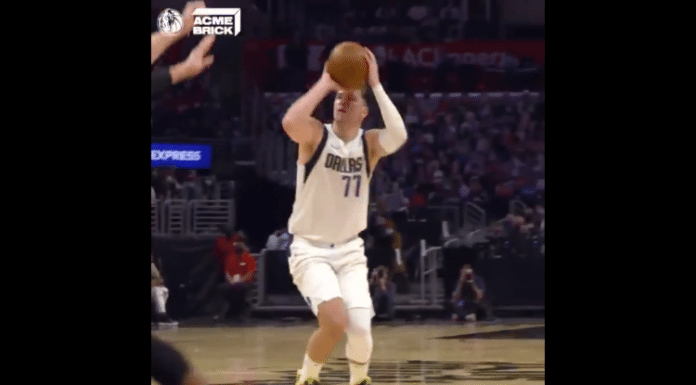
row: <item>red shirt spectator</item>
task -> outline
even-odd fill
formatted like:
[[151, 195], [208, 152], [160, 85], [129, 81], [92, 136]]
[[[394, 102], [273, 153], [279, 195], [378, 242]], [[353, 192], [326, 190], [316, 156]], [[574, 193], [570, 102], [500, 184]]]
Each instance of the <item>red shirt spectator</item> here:
[[218, 262], [221, 269], [225, 270], [225, 257], [229, 254], [234, 252], [234, 244], [240, 241], [239, 236], [236, 234], [232, 235], [219, 237], [216, 241], [213, 251], [214, 256]]
[[239, 283], [244, 283], [251, 282], [256, 269], [256, 261], [245, 248], [240, 248], [228, 254], [225, 259], [225, 267], [224, 271], [229, 278], [239, 275], [240, 279]]

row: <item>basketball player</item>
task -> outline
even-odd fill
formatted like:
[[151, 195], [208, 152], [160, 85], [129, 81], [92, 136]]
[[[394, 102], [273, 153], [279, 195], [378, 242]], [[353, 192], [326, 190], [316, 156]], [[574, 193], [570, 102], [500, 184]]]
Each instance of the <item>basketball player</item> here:
[[[372, 350], [371, 321], [374, 311], [369, 291], [368, 272], [363, 240], [357, 235], [367, 227], [370, 179], [379, 159], [398, 150], [407, 141], [407, 132], [402, 118], [380, 83], [376, 61], [372, 52], [366, 49], [369, 71], [368, 83], [374, 94], [385, 124], [385, 129], [362, 130], [361, 125], [369, 111], [362, 91], [343, 91], [325, 71], [318, 82], [289, 108], [281, 123], [285, 131], [299, 146], [296, 195], [288, 230], [294, 237], [291, 247], [290, 270], [294, 282], [318, 319], [319, 326], [310, 339], [306, 349], [303, 366], [298, 372], [296, 385], [318, 385], [319, 372], [343, 334], [347, 335], [346, 352], [350, 370], [350, 385], [372, 384], [367, 374]], [[337, 92], [333, 106], [333, 123], [323, 125], [311, 115], [319, 103], [332, 91]]]

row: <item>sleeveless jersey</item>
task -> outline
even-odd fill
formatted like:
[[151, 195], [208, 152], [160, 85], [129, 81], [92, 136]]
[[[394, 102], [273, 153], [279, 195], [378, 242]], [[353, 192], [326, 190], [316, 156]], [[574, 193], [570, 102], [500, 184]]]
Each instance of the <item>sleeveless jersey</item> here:
[[329, 243], [340, 243], [354, 238], [367, 227], [367, 218], [369, 202], [369, 189], [371, 174], [369, 167], [366, 143], [363, 130], [359, 129], [358, 135], [350, 142], [345, 143], [334, 133], [330, 124], [325, 124], [321, 140], [310, 160], [304, 165], [297, 165], [296, 187], [295, 200], [288, 227], [290, 233], [313, 241]]

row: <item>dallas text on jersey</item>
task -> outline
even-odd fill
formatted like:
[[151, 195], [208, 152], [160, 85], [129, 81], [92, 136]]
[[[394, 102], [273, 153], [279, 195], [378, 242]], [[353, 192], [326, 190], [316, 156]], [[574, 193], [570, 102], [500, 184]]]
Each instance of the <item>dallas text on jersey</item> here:
[[326, 157], [325, 167], [332, 170], [343, 173], [352, 173], [361, 172], [363, 164], [363, 157], [351, 158], [342, 158], [333, 154], [328, 153]]

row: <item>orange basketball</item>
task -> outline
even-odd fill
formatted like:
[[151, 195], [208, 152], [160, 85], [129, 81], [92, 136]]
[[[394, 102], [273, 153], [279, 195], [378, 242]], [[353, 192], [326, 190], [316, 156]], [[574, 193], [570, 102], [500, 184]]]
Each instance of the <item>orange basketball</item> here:
[[343, 88], [350, 90], [358, 90], [363, 88], [368, 76], [368, 64], [365, 55], [364, 49], [360, 44], [353, 42], [341, 42], [332, 50], [326, 63], [326, 69], [331, 78]]

